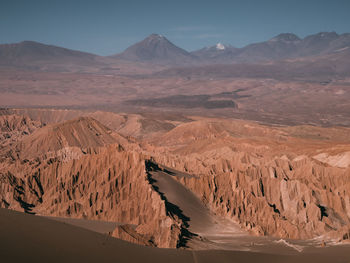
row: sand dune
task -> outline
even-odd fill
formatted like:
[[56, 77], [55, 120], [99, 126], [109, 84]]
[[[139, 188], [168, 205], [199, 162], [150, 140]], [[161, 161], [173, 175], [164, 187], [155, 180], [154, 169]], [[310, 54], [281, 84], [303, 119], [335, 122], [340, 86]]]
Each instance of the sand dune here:
[[163, 195], [166, 200], [176, 207], [185, 219], [189, 231], [200, 236], [201, 241], [198, 243], [198, 239], [194, 238], [188, 242], [189, 246], [196, 249], [221, 249], [245, 251], [266, 252], [274, 254], [297, 255], [302, 252], [311, 253], [319, 252], [320, 243], [315, 240], [287, 240], [270, 237], [260, 237], [252, 235], [240, 228], [238, 224], [218, 216], [214, 214], [207, 208], [203, 204], [194, 194], [183, 185], [176, 180], [176, 178], [191, 177], [172, 169], [152, 163], [147, 165], [149, 175], [152, 181], [153, 186]]
[[136, 245], [101, 234], [45, 218], [4, 209], [0, 209], [0, 256], [1, 262], [9, 263], [16, 262], [119, 262], [170, 262], [198, 263], [215, 262], [299, 262], [309, 262], [342, 262], [347, 263], [350, 259], [349, 247], [337, 247], [322, 249], [316, 254], [310, 253], [293, 256], [258, 253], [239, 251], [223, 251], [217, 250], [191, 251], [167, 249], [160, 249], [141, 246]]
[[4, 209], [0, 209], [0, 244], [0, 258], [2, 262], [75, 262], [166, 262], [192, 262], [192, 257], [191, 252], [171, 250], [156, 250], [151, 248], [139, 246], [101, 234], [45, 218], [12, 211]]
[[165, 169], [161, 170], [155, 170], [149, 171], [150, 177], [154, 180], [153, 185], [157, 187], [159, 192], [161, 192], [167, 199], [171, 203], [177, 205], [181, 209], [183, 214], [188, 218], [189, 230], [195, 233], [199, 233], [211, 226], [214, 222], [211, 217], [209, 209], [205, 207], [201, 201], [189, 190], [184, 187], [183, 185], [171, 177], [176, 176], [180, 176], [177, 171], [173, 170], [172, 171]]
[[74, 218], [62, 217], [48, 216], [44, 216], [47, 218], [51, 220], [55, 220], [61, 222], [75, 226], [77, 226], [88, 230], [100, 233], [105, 234], [111, 233], [119, 224], [115, 222], [111, 222], [100, 220], [94, 220], [82, 219]]

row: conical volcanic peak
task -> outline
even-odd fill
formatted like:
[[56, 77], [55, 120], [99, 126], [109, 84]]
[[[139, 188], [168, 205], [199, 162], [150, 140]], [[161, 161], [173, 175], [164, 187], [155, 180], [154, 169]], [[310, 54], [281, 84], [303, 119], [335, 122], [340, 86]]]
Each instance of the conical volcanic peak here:
[[139, 42], [131, 46], [121, 53], [113, 56], [112, 57], [133, 61], [142, 62], [168, 63], [179, 64], [189, 62], [193, 59], [192, 55], [183, 49], [178, 47], [172, 43], [165, 37], [161, 35], [157, 34], [152, 34], [140, 42]]

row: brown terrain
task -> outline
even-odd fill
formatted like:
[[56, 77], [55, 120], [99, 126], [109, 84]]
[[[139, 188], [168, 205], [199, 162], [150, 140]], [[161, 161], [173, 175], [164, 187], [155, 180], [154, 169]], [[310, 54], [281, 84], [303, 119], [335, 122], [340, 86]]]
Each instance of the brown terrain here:
[[[281, 35], [268, 41], [239, 49], [231, 47], [225, 57], [214, 48], [190, 53], [175, 46], [162, 36], [152, 35], [118, 55], [104, 57], [31, 42], [0, 46], [3, 51], [0, 72], [0, 258], [8, 262], [30, 261], [78, 262], [257, 262], [350, 262], [350, 77], [348, 73], [348, 35], [327, 34], [301, 39], [291, 34]], [[313, 43], [322, 38], [327, 44], [311, 48]], [[291, 51], [278, 53], [274, 49]]]
[[[132, 242], [155, 247], [205, 249], [223, 249], [284, 254], [312, 253], [325, 242], [329, 246], [348, 243], [350, 234], [349, 222], [350, 206], [348, 193], [350, 164], [349, 129], [340, 127], [326, 128], [307, 126], [269, 126], [241, 120], [195, 117], [183, 117], [176, 120], [171, 115], [149, 121], [149, 116], [94, 112], [51, 110], [7, 110], [2, 116], [1, 206], [31, 214], [89, 220], [99, 220], [118, 223], [108, 227], [103, 233]], [[150, 128], [154, 123], [164, 127], [153, 132]], [[50, 118], [60, 123], [45, 124], [42, 120]], [[94, 227], [87, 221], [88, 228], [96, 231], [99, 226]], [[103, 123], [113, 128], [109, 129]]]

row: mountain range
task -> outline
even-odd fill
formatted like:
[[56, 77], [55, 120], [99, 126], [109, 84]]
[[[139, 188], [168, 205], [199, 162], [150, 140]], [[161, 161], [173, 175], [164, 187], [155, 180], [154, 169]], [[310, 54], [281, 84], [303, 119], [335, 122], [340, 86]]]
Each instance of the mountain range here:
[[267, 41], [251, 44], [241, 48], [237, 48], [230, 45], [224, 45], [219, 43], [214, 46], [203, 48], [192, 52], [188, 52], [176, 46], [163, 36], [155, 34], [153, 34], [128, 48], [123, 52], [112, 57], [126, 60], [148, 62], [177, 64], [220, 64], [243, 63], [257, 63], [275, 60], [324, 55], [342, 51], [350, 48], [350, 33], [340, 35], [335, 32], [322, 32], [320, 33], [308, 36], [303, 39], [294, 34], [288, 33], [283, 33], [276, 36]]
[[75, 72], [84, 72], [88, 71], [103, 72], [110, 67], [136, 63], [144, 63], [166, 67], [201, 66], [217, 64], [264, 64], [279, 61], [285, 61], [289, 63], [302, 60], [314, 61], [335, 60], [347, 69], [350, 65], [347, 59], [350, 48], [350, 32], [340, 35], [335, 32], [323, 32], [300, 39], [296, 34], [287, 33], [280, 34], [266, 41], [252, 44], [239, 48], [219, 43], [215, 46], [203, 48], [195, 51], [189, 52], [175, 45], [162, 35], [152, 34], [143, 40], [131, 46], [121, 53], [105, 57], [55, 46], [29, 41], [12, 44], [0, 44], [0, 66], [44, 71]]

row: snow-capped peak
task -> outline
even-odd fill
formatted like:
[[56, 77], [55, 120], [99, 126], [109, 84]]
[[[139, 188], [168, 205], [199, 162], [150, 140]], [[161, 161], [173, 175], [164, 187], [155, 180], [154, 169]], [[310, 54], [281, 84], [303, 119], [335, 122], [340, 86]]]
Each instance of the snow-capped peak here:
[[217, 43], [216, 48], [218, 50], [225, 50], [225, 46], [223, 44], [219, 43]]

